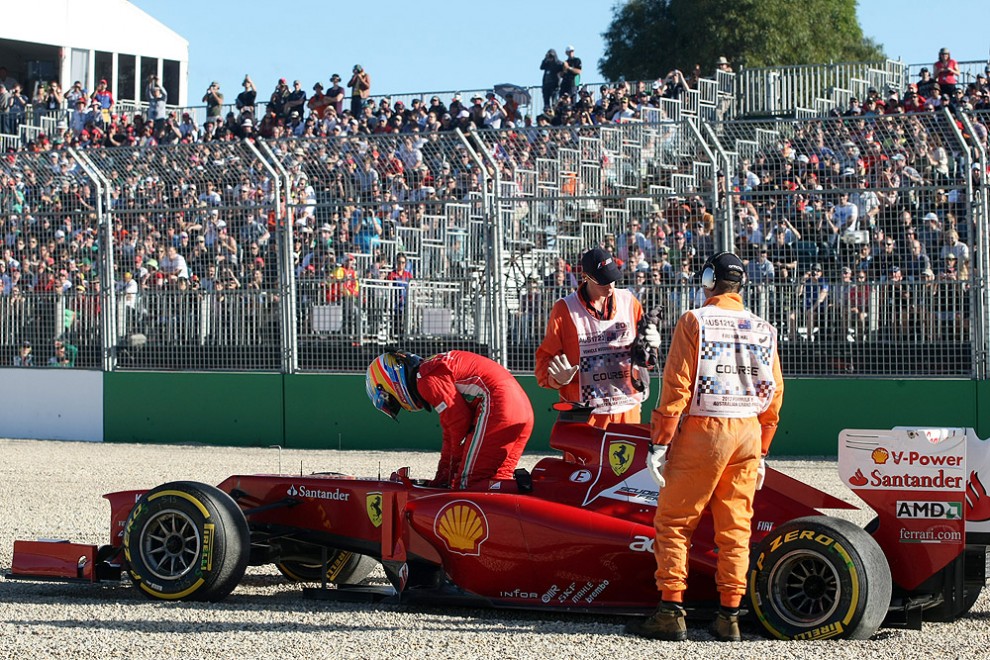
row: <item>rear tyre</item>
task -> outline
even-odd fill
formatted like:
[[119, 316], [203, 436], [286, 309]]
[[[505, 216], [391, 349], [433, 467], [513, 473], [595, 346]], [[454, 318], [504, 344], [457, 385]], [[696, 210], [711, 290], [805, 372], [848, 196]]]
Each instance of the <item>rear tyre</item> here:
[[[372, 571], [377, 563], [373, 558], [367, 556], [345, 551], [328, 549], [327, 560], [326, 579], [328, 583], [337, 584], [357, 584], [366, 578]], [[323, 582], [323, 565], [321, 560], [309, 561], [296, 561], [288, 560], [274, 564], [280, 573], [288, 579], [295, 582]]]
[[124, 552], [131, 578], [143, 593], [151, 598], [170, 600], [220, 601], [234, 589], [243, 576], [249, 559], [250, 537], [248, 525], [242, 511], [229, 495], [210, 485], [193, 482], [181, 481], [163, 484], [146, 493], [136, 504], [125, 524]]
[[866, 639], [872, 636], [883, 622], [890, 604], [892, 585], [889, 566], [879, 545], [865, 530], [847, 521], [826, 516], [810, 516], [789, 521], [763, 539], [753, 552], [749, 586], [752, 610], [769, 635], [782, 639], [814, 639], [829, 638]]

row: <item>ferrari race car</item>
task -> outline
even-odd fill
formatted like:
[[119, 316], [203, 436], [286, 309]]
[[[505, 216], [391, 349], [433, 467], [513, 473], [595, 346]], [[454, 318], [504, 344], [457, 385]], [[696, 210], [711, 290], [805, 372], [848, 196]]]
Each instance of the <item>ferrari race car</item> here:
[[[653, 517], [658, 493], [646, 467], [648, 426], [615, 424], [605, 431], [575, 421], [556, 424], [550, 445], [562, 455], [539, 460], [531, 472], [517, 469], [514, 480], [491, 481], [484, 490], [458, 491], [429, 487], [400, 468], [387, 479], [358, 478], [332, 473], [231, 476], [217, 486], [187, 481], [166, 483], [146, 491], [111, 492], [110, 544], [101, 546], [55, 541], [16, 541], [9, 578], [118, 582], [125, 571], [135, 586], [152, 599], [220, 601], [235, 589], [249, 565], [273, 564], [291, 580], [323, 583], [322, 588], [306, 590], [348, 599], [380, 597], [403, 603], [644, 614], [656, 608]], [[822, 512], [856, 507], [770, 468], [755, 503], [748, 611], [770, 636], [783, 639], [868, 638], [883, 624], [919, 627], [922, 620], [952, 620], [967, 613], [986, 582], [990, 505], [982, 483], [990, 479], [990, 445], [964, 429], [897, 429], [886, 431], [844, 431], [839, 438], [840, 478], [876, 512], [876, 518], [865, 528]], [[715, 583], [716, 550], [711, 517], [706, 513], [692, 540], [687, 605], [697, 613], [718, 605]], [[390, 585], [355, 587], [380, 562]]]

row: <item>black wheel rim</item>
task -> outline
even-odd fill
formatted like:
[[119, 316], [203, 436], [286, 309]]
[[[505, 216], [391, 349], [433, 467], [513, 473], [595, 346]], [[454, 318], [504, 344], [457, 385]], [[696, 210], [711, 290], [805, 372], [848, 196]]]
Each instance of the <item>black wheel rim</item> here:
[[201, 552], [202, 540], [199, 528], [187, 514], [175, 509], [170, 509], [159, 512], [148, 520], [141, 534], [142, 559], [150, 573], [155, 577], [162, 580], [176, 580], [190, 572], [199, 563]]
[[818, 553], [806, 550], [796, 550], [787, 554], [776, 565], [770, 573], [768, 583], [770, 601], [773, 608], [782, 619], [792, 626], [813, 627], [827, 623], [836, 612], [843, 594], [840, 578], [835, 566]]

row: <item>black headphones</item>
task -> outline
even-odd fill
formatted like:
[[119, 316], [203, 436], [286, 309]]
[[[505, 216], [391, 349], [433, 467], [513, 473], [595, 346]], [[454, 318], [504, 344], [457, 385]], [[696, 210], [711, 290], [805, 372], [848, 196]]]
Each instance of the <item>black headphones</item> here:
[[710, 258], [704, 263], [701, 279], [701, 284], [704, 289], [709, 290], [713, 289], [715, 285], [715, 272], [712, 263], [712, 258]]
[[[709, 290], [714, 289], [716, 282], [716, 275], [714, 265], [715, 260], [725, 254], [732, 254], [724, 250], [712, 256], [704, 263], [701, 278], [701, 285], [704, 289]], [[746, 275], [744, 271], [740, 285], [746, 284]]]

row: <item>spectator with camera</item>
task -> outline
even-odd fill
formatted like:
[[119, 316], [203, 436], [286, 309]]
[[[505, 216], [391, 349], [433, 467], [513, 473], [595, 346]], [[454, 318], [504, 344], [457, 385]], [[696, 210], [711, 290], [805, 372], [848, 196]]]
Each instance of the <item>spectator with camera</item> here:
[[64, 94], [64, 105], [70, 110], [74, 108], [78, 100], [83, 99], [85, 101], [88, 97], [87, 90], [83, 87], [82, 82], [77, 80], [73, 84]]
[[688, 88], [687, 82], [682, 72], [677, 69], [673, 69], [664, 78], [662, 82], [662, 97], [675, 100], [679, 99], [687, 92]]
[[42, 109], [43, 113], [47, 116], [52, 117], [57, 117], [63, 108], [64, 102], [64, 98], [60, 83], [56, 80], [51, 80], [45, 87], [44, 99]]
[[206, 104], [206, 113], [207, 119], [212, 119], [218, 123], [222, 115], [222, 106], [224, 101], [224, 97], [220, 90], [220, 86], [217, 81], [213, 81], [206, 91], [201, 101]]
[[370, 76], [359, 63], [352, 68], [352, 76], [346, 86], [352, 89], [351, 96], [351, 114], [354, 118], [360, 116], [361, 111], [370, 95], [370, 91], [371, 85]]
[[541, 89], [543, 98], [543, 107], [544, 111], [554, 106], [560, 86], [560, 78], [563, 68], [563, 64], [558, 57], [555, 49], [549, 49], [540, 64], [540, 68], [543, 72]]
[[10, 89], [0, 82], [0, 132], [8, 134], [18, 134], [19, 126], [24, 122], [26, 115], [27, 100], [21, 92], [19, 84], [15, 82]]
[[486, 101], [483, 109], [482, 124], [479, 128], [500, 129], [507, 118], [506, 113], [493, 91], [486, 94]]
[[277, 119], [284, 119], [287, 115], [285, 108], [290, 91], [285, 78], [280, 78], [277, 83], [275, 88], [270, 96], [266, 110]]
[[156, 75], [149, 76], [149, 83], [145, 91], [146, 99], [148, 104], [147, 117], [148, 121], [153, 123], [155, 131], [159, 131], [164, 127], [166, 119], [167, 91], [158, 83], [158, 79]]
[[255, 86], [249, 75], [245, 74], [242, 84], [243, 90], [237, 96], [235, 100], [235, 106], [243, 113], [248, 112], [254, 117], [257, 97], [257, 91]]

